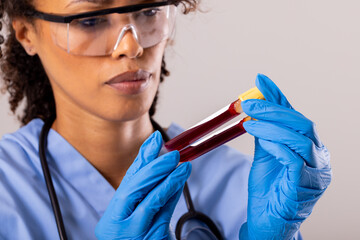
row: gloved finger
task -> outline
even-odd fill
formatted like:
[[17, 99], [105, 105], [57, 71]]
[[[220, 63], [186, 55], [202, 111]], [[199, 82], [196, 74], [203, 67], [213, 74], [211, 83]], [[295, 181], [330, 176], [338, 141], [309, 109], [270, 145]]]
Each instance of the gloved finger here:
[[[249, 197], [261, 197], [267, 194], [267, 193], [275, 183], [274, 184], [274, 179], [277, 179], [279, 172], [281, 172], [285, 165], [282, 164], [260, 146], [259, 141], [261, 139], [255, 138], [255, 156], [252, 165], [249, 177], [248, 189]], [[261, 155], [264, 157], [256, 157], [256, 155]]]
[[154, 160], [158, 156], [162, 146], [163, 141], [161, 133], [159, 131], [155, 131], [154, 133], [150, 135], [148, 139], [143, 143], [136, 158], [132, 164], [127, 171], [122, 181], [124, 183], [130, 180], [132, 176], [136, 174], [142, 167], [146, 165], [150, 162]]
[[[155, 216], [153, 222], [156, 224], [153, 224], [150, 230], [147, 235], [151, 238], [153, 236], [167, 236], [169, 231], [169, 224], [175, 208], [178, 202], [183, 190], [183, 187], [176, 192], [160, 210]], [[168, 238], [163, 238], [166, 239]]]
[[303, 135], [293, 130], [275, 123], [263, 121], [259, 120], [260, 121], [248, 121], [243, 124], [246, 131], [252, 135], [257, 137], [261, 139], [283, 144], [303, 158], [308, 166], [315, 168], [322, 168], [327, 166], [327, 163], [320, 161], [316, 154], [317, 151], [323, 151], [319, 148], [310, 139]]
[[249, 240], [248, 225], [248, 224], [246, 221], [241, 227], [239, 233], [239, 239], [244, 240]]
[[[136, 208], [133, 213], [129, 218], [132, 221], [136, 223], [144, 229], [139, 229], [144, 231], [150, 227], [150, 225], [154, 223], [154, 218], [157, 213], [172, 199], [173, 201], [170, 205], [170, 207], [175, 207], [179, 196], [176, 196], [176, 198], [171, 198], [175, 195], [182, 189], [191, 172], [191, 163], [183, 163], [178, 167], [163, 181], [154, 188], [139, 204]], [[164, 210], [169, 210], [168, 214], [162, 213], [162, 216], [166, 217], [166, 219], [162, 219], [162, 221], [168, 220], [169, 215], [172, 215], [173, 209], [169, 208], [165, 208]]]
[[[279, 192], [281, 192], [279, 196], [283, 205], [287, 205], [286, 211], [283, 211], [282, 216], [286, 219], [294, 219], [294, 217], [298, 217], [302, 218], [305, 216], [300, 212], [311, 213], [308, 210], [309, 205], [313, 200], [317, 199], [330, 183], [331, 175], [329, 169], [320, 169], [322, 170], [307, 167], [302, 159], [285, 145], [265, 140], [259, 140], [259, 143], [263, 149], [273, 156], [282, 164], [286, 166], [285, 172], [280, 172], [277, 178], [283, 179], [273, 184], [280, 188]], [[317, 174], [311, 174], [315, 172], [316, 170]]]
[[126, 183], [121, 183], [114, 196], [110, 204], [113, 218], [121, 220], [126, 218], [131, 215], [138, 203], [144, 199], [153, 188], [161, 182], [175, 169], [178, 164], [180, 159], [180, 155], [178, 151], [173, 151], [163, 155], [154, 160], [139, 170], [137, 174], [133, 176], [131, 180]]
[[275, 83], [266, 76], [262, 74], [258, 74], [256, 80], [256, 85], [261, 92], [264, 96], [267, 101], [275, 103], [291, 109], [293, 108], [285, 96], [281, 91], [275, 84]]
[[267, 140], [259, 139], [258, 143], [262, 148], [265, 151], [271, 155], [276, 158], [277, 162], [278, 161], [285, 166], [287, 166], [289, 180], [297, 184], [300, 179], [301, 175], [301, 172], [305, 165], [304, 161], [300, 156], [290, 149], [285, 145]]
[[242, 107], [244, 112], [248, 115], [255, 119], [269, 121], [279, 123], [284, 126], [294, 130], [306, 136], [312, 140], [318, 148], [323, 146], [316, 131], [315, 124], [299, 112], [277, 104], [262, 100], [254, 99], [242, 101]]

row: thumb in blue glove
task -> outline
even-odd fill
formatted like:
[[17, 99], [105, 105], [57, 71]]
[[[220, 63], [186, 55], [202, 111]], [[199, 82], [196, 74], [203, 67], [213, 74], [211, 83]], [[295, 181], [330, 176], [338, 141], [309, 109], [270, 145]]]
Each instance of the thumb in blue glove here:
[[239, 239], [291, 239], [299, 229], [301, 224], [310, 214], [315, 204], [330, 183], [331, 179], [330, 156], [326, 148], [321, 142], [316, 132], [315, 124], [294, 109], [280, 90], [268, 77], [258, 74], [256, 81], [256, 85], [263, 94], [267, 101], [261, 100], [249, 100], [242, 102], [242, 107], [245, 113], [258, 120], [245, 122], [244, 127], [251, 135], [255, 136], [255, 154], [249, 177], [248, 216], [247, 222], [240, 228]]
[[156, 130], [144, 143], [140, 149], [138, 156], [128, 170], [104, 214], [97, 225], [95, 230], [95, 234], [98, 239], [169, 239], [169, 223], [175, 207], [180, 197], [184, 185], [191, 172], [191, 163], [185, 163], [177, 167], [180, 159], [179, 152], [174, 151], [158, 157], [162, 144], [162, 138], [160, 133]]

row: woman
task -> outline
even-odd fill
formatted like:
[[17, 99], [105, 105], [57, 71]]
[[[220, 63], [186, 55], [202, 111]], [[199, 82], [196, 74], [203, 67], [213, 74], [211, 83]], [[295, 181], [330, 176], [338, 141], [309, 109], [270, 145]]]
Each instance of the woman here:
[[[61, 238], [80, 239], [163, 239], [173, 237], [174, 230], [185, 239], [213, 239], [217, 238], [236, 239], [300, 239], [299, 227], [311, 212], [314, 205], [330, 183], [331, 175], [328, 152], [318, 138], [313, 123], [294, 110], [281, 92], [269, 78], [258, 74], [256, 84], [267, 100], [249, 100], [241, 103], [245, 112], [259, 121], [248, 121], [244, 126], [249, 133], [255, 136], [255, 155], [252, 165], [247, 157], [227, 147], [222, 147], [190, 163], [179, 164], [179, 155], [177, 151], [161, 155], [162, 137], [173, 137], [182, 131], [179, 127], [171, 125], [166, 134], [151, 118], [155, 112], [156, 98], [159, 84], [168, 74], [163, 56], [174, 29], [176, 9], [184, 5], [184, 13], [195, 10], [198, 4], [196, 0], [175, 0], [171, 1], [105, 0], [1, 0], [3, 19], [10, 31], [2, 52], [2, 70], [6, 88], [10, 94], [11, 109], [14, 113], [21, 101], [25, 99], [25, 110], [21, 121], [25, 126], [14, 133], [4, 136], [0, 143], [0, 237], [7, 239], [56, 239], [59, 231]], [[183, 221], [182, 215], [187, 212], [183, 189], [191, 212], [194, 207], [209, 216], [214, 224], [200, 217]], [[50, 190], [52, 181], [60, 208], [56, 210], [56, 198], [50, 201], [46, 185]], [[39, 154], [47, 164], [53, 180], [45, 184], [46, 164], [42, 165]], [[44, 141], [38, 141], [42, 131]], [[51, 128], [47, 136], [46, 128]]]

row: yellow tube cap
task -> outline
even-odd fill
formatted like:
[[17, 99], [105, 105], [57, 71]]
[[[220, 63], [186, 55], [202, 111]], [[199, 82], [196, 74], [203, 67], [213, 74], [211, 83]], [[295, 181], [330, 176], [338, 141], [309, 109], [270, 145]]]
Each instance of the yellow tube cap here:
[[265, 98], [257, 87], [255, 87], [247, 91], [239, 96], [239, 100], [243, 101], [249, 99], [260, 99], [265, 100]]

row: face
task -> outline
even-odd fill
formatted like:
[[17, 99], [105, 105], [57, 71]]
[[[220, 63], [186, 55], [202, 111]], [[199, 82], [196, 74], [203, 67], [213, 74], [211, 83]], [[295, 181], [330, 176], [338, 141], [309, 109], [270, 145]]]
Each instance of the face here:
[[[82, 117], [89, 116], [111, 121], [124, 121], [133, 120], [147, 114], [158, 88], [160, 75], [162, 57], [167, 42], [164, 40], [156, 45], [148, 48], [143, 48], [139, 45], [131, 31], [127, 31], [118, 46], [111, 55], [103, 56], [83, 56], [70, 54], [55, 44], [51, 34], [51, 23], [43, 20], [35, 20], [36, 32], [33, 43], [36, 51], [50, 80], [54, 93], [57, 110], [57, 114], [68, 114]], [[55, 1], [49, 0], [37, 0], [34, 4], [37, 10], [45, 13], [66, 14], [73, 14], [107, 8], [138, 4], [135, 0], [99, 1], [103, 3], [94, 3], [90, 1], [59, 0]], [[134, 77], [142, 79], [134, 81]]]

